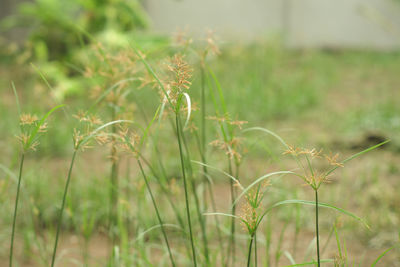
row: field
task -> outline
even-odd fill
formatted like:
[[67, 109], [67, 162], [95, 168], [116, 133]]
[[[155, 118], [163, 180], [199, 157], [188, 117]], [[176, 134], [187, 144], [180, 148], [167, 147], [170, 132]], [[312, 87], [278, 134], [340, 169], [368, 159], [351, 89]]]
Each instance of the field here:
[[[56, 79], [48, 79], [52, 69], [40, 64], [29, 65], [29, 60], [4, 58], [0, 66], [0, 195], [1, 201], [0, 266], [7, 266], [10, 258], [10, 241], [14, 222], [13, 261], [15, 266], [49, 266], [53, 263], [59, 266], [263, 266], [318, 266], [354, 266], [380, 266], [400, 266], [399, 232], [400, 214], [400, 90], [400, 53], [338, 50], [289, 50], [274, 42], [240, 45], [227, 43], [218, 49], [211, 38], [204, 46], [186, 43], [176, 46], [163, 41], [161, 46], [129, 46], [117, 49], [99, 45], [93, 46], [82, 56], [81, 65], [70, 71], [68, 80], [62, 84]], [[14, 212], [19, 180], [18, 210]], [[52, 108], [56, 109], [42, 121], [42, 117]]]

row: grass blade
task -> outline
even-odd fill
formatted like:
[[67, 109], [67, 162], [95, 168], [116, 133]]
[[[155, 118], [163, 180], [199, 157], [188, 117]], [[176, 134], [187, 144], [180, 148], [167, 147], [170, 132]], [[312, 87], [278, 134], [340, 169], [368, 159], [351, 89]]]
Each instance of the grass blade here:
[[24, 149], [26, 150], [29, 148], [33, 141], [39, 131], [40, 127], [44, 124], [45, 120], [56, 110], [65, 106], [65, 105], [61, 104], [63, 105], [59, 105], [53, 108], [45, 114], [36, 126], [32, 132], [29, 139], [26, 144]]
[[[283, 266], [285, 267], [289, 267], [304, 266], [314, 265], [318, 263], [316, 261], [313, 261], [309, 262], [296, 264]], [[322, 262], [320, 263], [325, 263], [334, 262], [334, 260], [332, 259], [324, 259], [320, 261]]]
[[282, 143], [285, 147], [286, 148], [288, 148], [288, 146], [284, 140], [277, 134], [265, 128], [259, 127], [250, 127], [252, 128], [247, 128], [242, 131], [242, 132], [257, 131], [261, 131], [270, 135], [274, 137]]
[[[343, 164], [357, 157], [362, 155], [363, 154], [375, 149], [381, 146], [382, 146], [387, 143], [391, 141], [390, 140], [386, 140], [386, 141], [380, 143], [376, 145], [370, 147], [364, 150], [353, 155], [341, 162]], [[330, 170], [326, 173], [326, 177], [327, 176], [339, 167], [340, 166], [336, 166]]]
[[390, 251], [398, 246], [399, 245], [394, 245], [396, 246], [393, 246], [387, 249], [379, 255], [377, 259], [371, 264], [371, 267], [375, 267], [378, 262], [380, 261], [383, 256], [384, 256]]
[[[302, 200], [298, 200], [294, 199], [296, 200], [287, 200], [279, 202], [276, 203], [267, 209], [260, 218], [260, 220], [268, 213], [274, 208], [282, 205], [291, 204], [297, 204], [310, 205], [314, 206], [317, 204], [313, 201]], [[361, 218], [350, 212], [343, 209], [330, 204], [319, 202], [318, 201], [318, 206], [333, 209], [342, 213], [356, 220], [361, 222], [368, 229], [370, 229], [369, 225]]]

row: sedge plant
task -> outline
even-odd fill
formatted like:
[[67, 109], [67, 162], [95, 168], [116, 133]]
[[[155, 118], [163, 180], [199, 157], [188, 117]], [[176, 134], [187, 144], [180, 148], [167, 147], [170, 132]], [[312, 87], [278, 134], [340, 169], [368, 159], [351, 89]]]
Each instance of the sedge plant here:
[[[363, 154], [379, 147], [390, 141], [385, 141], [383, 142], [359, 152], [342, 161], [338, 161], [339, 154], [323, 154], [322, 150], [300, 148], [288, 145], [284, 154], [291, 154], [295, 159], [303, 173], [295, 173], [295, 175], [299, 177], [314, 191], [315, 207], [315, 226], [316, 246], [317, 266], [321, 266], [320, 244], [319, 223], [319, 208], [320, 204], [318, 191], [323, 183], [329, 182], [329, 177], [338, 167], [344, 167], [345, 163]], [[318, 171], [312, 161], [318, 159], [324, 159], [328, 167], [323, 171]]]
[[53, 267], [55, 264], [59, 237], [61, 229], [63, 215], [69, 187], [72, 175], [73, 168], [75, 163], [76, 156], [80, 150], [84, 150], [90, 147], [89, 143], [92, 139], [96, 139], [98, 142], [102, 143], [108, 140], [107, 135], [103, 130], [106, 128], [115, 124], [131, 122], [126, 120], [120, 120], [109, 122], [98, 127], [93, 130], [92, 131], [92, 127], [96, 125], [101, 123], [101, 120], [94, 116], [89, 116], [84, 113], [76, 116], [81, 122], [86, 122], [88, 123], [85, 128], [85, 132], [81, 133], [78, 129], [74, 129], [73, 139], [73, 143], [74, 149], [71, 160], [64, 189], [62, 201], [61, 206], [57, 220], [57, 227], [54, 246], [52, 255], [51, 266]]
[[168, 104], [175, 116], [175, 128], [177, 135], [177, 141], [179, 150], [180, 162], [182, 174], [185, 199], [186, 214], [187, 218], [192, 254], [193, 265], [197, 266], [196, 254], [192, 228], [192, 222], [190, 214], [190, 208], [188, 192], [188, 184], [186, 174], [185, 160], [184, 159], [182, 135], [183, 131], [180, 119], [185, 99], [187, 103], [187, 117], [185, 125], [189, 120], [191, 113], [191, 104], [190, 97], [186, 91], [190, 88], [191, 82], [189, 81], [192, 71], [189, 65], [184, 60], [182, 55], [176, 54], [171, 60], [168, 68], [171, 73], [173, 78], [168, 83], [163, 83], [145, 59], [142, 53], [134, 47], [133, 48], [141, 60], [152, 77], [156, 80], [161, 92], [162, 101], [164, 105]]
[[163, 237], [167, 248], [171, 266], [175, 267], [176, 266], [168, 238], [166, 232], [163, 220], [161, 217], [158, 206], [156, 201], [147, 176], [144, 170], [143, 164], [142, 163], [141, 158], [145, 158], [141, 154], [140, 149], [146, 139], [149, 129], [153, 123], [154, 119], [153, 119], [144, 131], [144, 136], [142, 137], [134, 132], [129, 133], [128, 131], [122, 131], [119, 138], [122, 142], [122, 148], [126, 151], [130, 152], [135, 158], [140, 170], [140, 172], [143, 178], [148, 192], [151, 198], [152, 203], [160, 226]]
[[27, 114], [22, 114], [21, 111], [18, 95], [14, 83], [12, 83], [12, 87], [16, 98], [16, 102], [18, 110], [19, 115], [20, 133], [17, 137], [21, 144], [21, 156], [20, 160], [18, 178], [16, 195], [14, 207], [13, 219], [11, 237], [10, 245], [9, 262], [10, 267], [13, 265], [14, 239], [18, 208], [23, 168], [26, 154], [30, 151], [35, 151], [40, 142], [38, 140], [41, 135], [47, 131], [47, 124], [46, 120], [54, 111], [63, 106], [63, 105], [56, 106], [49, 111], [40, 119], [35, 115]]

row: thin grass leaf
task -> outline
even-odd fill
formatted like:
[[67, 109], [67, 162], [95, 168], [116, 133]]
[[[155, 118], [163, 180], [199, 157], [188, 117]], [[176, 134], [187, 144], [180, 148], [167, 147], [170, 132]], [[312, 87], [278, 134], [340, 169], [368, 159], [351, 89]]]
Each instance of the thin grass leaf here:
[[18, 113], [19, 117], [21, 115], [21, 111], [19, 99], [16, 89], [14, 82], [12, 80], [11, 85], [15, 96], [16, 102]]
[[202, 166], [206, 166], [207, 167], [215, 170], [225, 175], [237, 183], [238, 186], [243, 190], [244, 190], [244, 187], [240, 184], [239, 180], [234, 177], [231, 175], [215, 167], [198, 161], [192, 160], [191, 162], [198, 164]]
[[336, 241], [338, 249], [339, 255], [341, 258], [342, 256], [342, 252], [341, 248], [340, 241], [337, 230], [336, 226], [334, 226], [334, 229]]
[[[356, 220], [361, 222], [368, 229], [370, 229], [369, 225], [361, 218], [350, 212], [343, 209], [330, 204], [319, 202], [318, 201], [318, 206], [333, 209], [338, 211], [346, 215], [351, 217]], [[301, 200], [287, 200], [276, 203], [267, 209], [262, 215], [260, 220], [269, 212], [274, 208], [282, 205], [291, 204], [299, 204], [310, 205], [314, 206], [317, 204], [313, 201]]]
[[247, 224], [248, 223], [241, 218], [241, 217], [234, 215], [225, 213], [215, 212], [213, 213], [203, 213], [203, 215], [208, 216], [214, 216], [216, 215], [230, 217], [235, 218]]
[[12, 181], [13, 179], [16, 183], [18, 180], [18, 179], [15, 173], [13, 173], [10, 169], [5, 166], [1, 164], [0, 165], [0, 169], [6, 174], [12, 178]]
[[45, 120], [55, 111], [60, 108], [64, 107], [66, 105], [59, 105], [53, 108], [45, 114], [36, 126], [32, 132], [29, 139], [28, 140], [26, 144], [25, 149], [28, 149], [32, 143], [34, 139], [39, 131], [40, 127], [44, 124]]
[[185, 96], [187, 104], [187, 109], [188, 109], [187, 113], [187, 117], [183, 128], [185, 129], [187, 126], [190, 120], [191, 112], [191, 101], [190, 97], [187, 93], [183, 93], [184, 97]]
[[[39, 75], [40, 76], [47, 86], [51, 91], [55, 91], [53, 87], [50, 84], [43, 73], [40, 70], [37, 66], [32, 63], [31, 64], [31, 65], [34, 69]], [[64, 107], [63, 110], [66, 118], [69, 119], [71, 118], [69, 117], [67, 112]], [[59, 105], [61, 105], [61, 103], [55, 96], [55, 101], [58, 102]]]
[[[225, 101], [223, 93], [222, 88], [216, 76], [212, 70], [211, 68], [206, 66], [207, 69], [211, 76], [212, 77], [217, 89], [220, 101], [220, 104], [225, 115], [229, 113], [228, 112]], [[230, 136], [231, 135], [232, 137], [232, 125], [225, 123], [226, 128], [227, 127]], [[225, 132], [224, 134], [224, 129], [222, 129], [225, 141], [226, 141], [229, 139]], [[216, 102], [214, 98], [214, 105], [216, 105]], [[221, 122], [221, 128], [223, 128], [222, 125], [223, 125]], [[210, 87], [210, 89], [212, 88], [214, 87]], [[211, 95], [214, 96], [214, 94]]]
[[[309, 262], [296, 264], [283, 266], [285, 267], [289, 267], [304, 266], [314, 265], [318, 263], [316, 261], [313, 261]], [[319, 262], [324, 263], [334, 262], [334, 260], [332, 259], [323, 259]]]
[[177, 229], [181, 231], [186, 234], [185, 230], [181, 227], [179, 225], [171, 224], [166, 224], [160, 225], [162, 224], [157, 224], [140, 233], [133, 241], [134, 242], [136, 242], [143, 238], [146, 234], [156, 229], [163, 227], [168, 227]]
[[145, 59], [142, 54], [136, 47], [131, 44], [130, 45], [132, 49], [133, 49], [135, 53], [140, 59], [145, 66], [146, 68], [149, 72], [156, 80], [164, 94], [168, 101], [172, 108], [173, 105], [171, 99], [170, 99], [166, 90], [163, 84], [148, 62]]
[[[361, 155], [379, 147], [391, 141], [389, 140], [387, 140], [385, 141], [373, 146], [366, 149], [353, 155], [341, 162], [341, 164], [343, 164]], [[334, 167], [326, 173], [326, 177], [327, 176], [339, 167], [340, 166], [336, 166]]]
[[104, 124], [93, 131], [92, 131], [90, 135], [87, 136], [79, 143], [77, 148], [78, 148], [82, 145], [86, 143], [92, 138], [96, 135], [96, 133], [105, 128], [114, 124], [123, 123], [134, 123], [133, 121], [127, 120], [115, 120], [117, 121], [112, 121], [105, 124]]
[[288, 146], [284, 140], [277, 134], [265, 128], [259, 127], [250, 127], [252, 128], [247, 128], [242, 130], [242, 132], [257, 131], [261, 131], [266, 133], [274, 137], [279, 141], [286, 147], [284, 148], [288, 148]]
[[[18, 94], [16, 90], [16, 88], [14, 83], [12, 80], [11, 84], [14, 94], [16, 101], [17, 109], [19, 118], [21, 115], [21, 110]], [[23, 132], [23, 128], [21, 124], [19, 124], [21, 134]]]
[[210, 67], [207, 67], [208, 70], [217, 88], [220, 100], [220, 103], [222, 107], [224, 114], [227, 114], [228, 112], [224, 97], [223, 95], [222, 88], [216, 76]]
[[382, 258], [384, 256], [390, 251], [395, 248], [399, 246], [398, 244], [396, 245], [391, 247], [387, 249], [379, 255], [377, 259], [371, 264], [371, 267], [375, 267], [376, 265]]
[[[158, 114], [160, 110], [161, 107], [162, 109], [162, 105], [159, 105], [152, 119], [148, 125], [147, 126], [144, 132], [144, 136], [143, 134], [142, 138], [140, 142], [140, 145], [144, 144], [144, 143], [148, 136], [150, 131], [150, 129], [156, 119]], [[161, 111], [162, 113], [162, 110]]]
[[137, 81], [140, 79], [131, 77], [132, 78], [129, 78], [123, 79], [115, 83], [106, 89], [95, 101], [90, 107], [88, 110], [88, 112], [92, 111], [95, 106], [99, 103], [110, 93], [117, 87], [121, 84], [125, 83], [126, 82], [133, 81]]
[[245, 188], [243, 190], [233, 203], [232, 206], [235, 206], [240, 199], [244, 195], [254, 186], [261, 182], [262, 181], [272, 176], [280, 174], [292, 174], [297, 175], [296, 173], [289, 171], [279, 171], [277, 172], [273, 172], [262, 176], [256, 179], [255, 181]]
[[296, 263], [293, 257], [290, 252], [289, 252], [285, 250], [284, 253], [284, 254], [290, 262], [292, 265], [296, 265]]

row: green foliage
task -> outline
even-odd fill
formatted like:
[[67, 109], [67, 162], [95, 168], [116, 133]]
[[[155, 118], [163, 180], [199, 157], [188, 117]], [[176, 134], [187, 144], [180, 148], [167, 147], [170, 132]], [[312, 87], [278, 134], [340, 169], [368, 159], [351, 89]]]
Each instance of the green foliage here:
[[[146, 28], [148, 24], [148, 19], [139, 1], [109, 0], [91, 0], [87, 1], [77, 0], [66, 1], [48, 0], [36, 0], [32, 2], [25, 2], [20, 4], [17, 9], [18, 13], [7, 18], [2, 23], [6, 29], [13, 29], [17, 27], [27, 27], [30, 29], [29, 38], [36, 59], [44, 61], [61, 60], [69, 59], [81, 46], [90, 42], [90, 37], [88, 33], [93, 36], [104, 36], [112, 34], [114, 38], [120, 33], [125, 33]], [[116, 40], [110, 40], [110, 42], [119, 42]]]
[[[115, 46], [127, 45], [128, 37], [148, 27], [149, 21], [140, 1], [136, 0], [129, 1], [123, 0], [91, 0], [87, 1], [79, 0], [64, 1], [52, 0], [35, 0], [31, 2], [22, 2], [17, 8], [17, 13], [4, 19], [0, 24], [2, 30], [14, 30], [20, 28], [27, 30], [27, 41], [21, 49], [5, 55], [14, 54], [16, 59], [21, 58], [23, 64], [33, 60], [54, 86], [54, 96], [61, 100], [68, 95], [78, 95], [82, 93], [82, 89], [85, 85], [84, 80], [79, 77], [80, 67], [84, 64], [82, 60], [88, 52], [94, 39], [103, 43]], [[26, 55], [23, 59], [21, 53]]]

